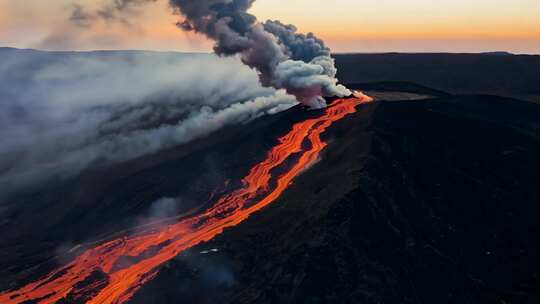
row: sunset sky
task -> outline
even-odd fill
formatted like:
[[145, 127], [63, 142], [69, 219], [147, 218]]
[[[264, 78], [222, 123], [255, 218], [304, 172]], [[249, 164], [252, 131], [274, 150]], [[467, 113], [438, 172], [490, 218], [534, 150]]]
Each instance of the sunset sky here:
[[[311, 31], [322, 37], [335, 52], [386, 52], [390, 51], [407, 52], [469, 52], [504, 51], [540, 54], [540, 0], [381, 0], [286, 0], [258, 0], [251, 11], [262, 20], [275, 19], [294, 24], [303, 32]], [[129, 23], [99, 21], [84, 27], [68, 22], [75, 3], [83, 5], [90, 11], [97, 9], [106, 1], [86, 0], [0, 0], [0, 46], [64, 50], [121, 49], [137, 49], [191, 51], [210, 51], [211, 43], [196, 35], [182, 32], [173, 25], [180, 17], [172, 14], [165, 0], [146, 5], [143, 9], [129, 16]]]

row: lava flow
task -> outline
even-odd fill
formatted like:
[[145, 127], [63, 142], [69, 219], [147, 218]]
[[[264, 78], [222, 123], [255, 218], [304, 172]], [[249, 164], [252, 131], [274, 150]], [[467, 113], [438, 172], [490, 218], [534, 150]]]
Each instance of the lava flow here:
[[[264, 161], [254, 166], [243, 180], [243, 186], [219, 199], [214, 206], [203, 212], [180, 221], [143, 234], [116, 239], [87, 250], [67, 265], [55, 270], [44, 277], [17, 290], [0, 293], [0, 303], [21, 303], [27, 301], [34, 303], [54, 303], [63, 299], [67, 302], [88, 303], [126, 303], [142, 285], [155, 277], [161, 265], [173, 258], [183, 251], [196, 245], [210, 240], [227, 228], [237, 225], [248, 218], [252, 214], [276, 200], [299, 174], [315, 162], [327, 144], [320, 137], [324, 131], [335, 122], [356, 111], [356, 106], [371, 101], [371, 97], [356, 92], [355, 98], [340, 99], [331, 104], [320, 117], [306, 120], [295, 124], [290, 132], [279, 139], [278, 144], [272, 148]], [[271, 171], [281, 165], [293, 155], [298, 155], [294, 164], [278, 177], [273, 180]]]

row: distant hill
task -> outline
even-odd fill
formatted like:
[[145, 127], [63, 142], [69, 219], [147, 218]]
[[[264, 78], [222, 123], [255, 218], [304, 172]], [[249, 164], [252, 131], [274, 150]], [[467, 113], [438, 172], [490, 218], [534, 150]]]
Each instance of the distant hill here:
[[485, 55], [502, 56], [513, 56], [514, 54], [509, 52], [501, 51], [498, 51], [494, 52], [490, 52], [480, 53], [481, 55]]
[[[496, 51], [476, 54], [426, 53], [335, 54], [336, 62], [338, 69], [338, 77], [342, 83], [364, 84], [374, 82], [405, 82], [412, 83], [438, 90], [458, 94], [489, 94], [516, 98], [540, 103], [540, 55], [515, 55], [511, 53], [502, 51]], [[10, 62], [19, 58], [32, 58], [25, 67], [31, 70], [46, 62], [55, 61], [61, 61], [67, 58], [113, 58], [125, 55], [174, 58], [187, 55], [198, 56], [207, 56], [207, 53], [191, 53], [147, 51], [133, 50], [80, 52], [76, 51], [53, 51], [55, 52], [0, 47], [0, 65], [4, 62]]]
[[396, 82], [412, 82], [424, 86], [451, 93], [464, 94], [489, 94], [517, 98], [536, 102], [540, 102], [540, 55], [515, 55], [505, 52], [494, 52], [481, 54], [402, 54], [398, 53], [376, 54], [335, 54], [338, 70], [338, 78], [345, 83]]
[[117, 54], [137, 54], [170, 55], [183, 55], [187, 54], [191, 55], [200, 54], [207, 54], [205, 53], [182, 52], [178, 52], [170, 51], [171, 52], [164, 51], [142, 50], [103, 50], [81, 51], [51, 51], [31, 49], [22, 49], [10, 47], [0, 47], [0, 54], [12, 53], [27, 54], [38, 54], [61, 55], [79, 55], [102, 54], [110, 54], [108, 55]]

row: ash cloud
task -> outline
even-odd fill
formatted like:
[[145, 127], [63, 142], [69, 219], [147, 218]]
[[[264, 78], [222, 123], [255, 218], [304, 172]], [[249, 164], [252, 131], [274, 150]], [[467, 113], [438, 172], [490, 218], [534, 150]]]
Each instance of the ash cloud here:
[[186, 18], [177, 24], [181, 29], [200, 33], [215, 41], [214, 50], [216, 54], [224, 56], [237, 55], [241, 58], [242, 62], [258, 71], [261, 81], [265, 85], [285, 89], [296, 96], [299, 101], [315, 107], [324, 106], [324, 99], [320, 96], [347, 96], [352, 93], [343, 86], [337, 84], [336, 73], [334, 62], [330, 55], [330, 50], [325, 46], [324, 42], [311, 33], [306, 35], [298, 33], [296, 28], [291, 25], [285, 25], [277, 21], [268, 21], [264, 24], [258, 21], [256, 17], [248, 12], [255, 0], [170, 0], [171, 6], [176, 9], [178, 13]]
[[[0, 97], [7, 101], [0, 104], [0, 136], [10, 139], [0, 143], [0, 188], [5, 189], [18, 189], [47, 179], [71, 177], [90, 167], [103, 166], [132, 159], [178, 145], [209, 134], [227, 125], [243, 123], [262, 115], [271, 114], [287, 108], [299, 101], [313, 107], [325, 107], [324, 96], [348, 96], [351, 92], [338, 83], [334, 61], [327, 46], [312, 33], [302, 34], [293, 26], [276, 21], [259, 22], [256, 17], [248, 12], [255, 0], [169, 0], [171, 7], [185, 18], [177, 25], [184, 30], [200, 33], [215, 41], [214, 51], [218, 56], [186, 56], [174, 59], [169, 55], [153, 56], [143, 53], [108, 54], [92, 53], [87, 56], [63, 53], [57, 57], [50, 54], [33, 54], [27, 57], [6, 55], [0, 58]], [[112, 0], [93, 10], [75, 4], [69, 21], [76, 25], [53, 34], [44, 41], [44, 45], [68, 47], [81, 39], [79, 34], [97, 21], [114, 22], [137, 27], [136, 17], [144, 6], [157, 0]]]
[[133, 26], [133, 23], [129, 20], [141, 13], [141, 8], [145, 5], [157, 2], [159, 0], [115, 0], [107, 3], [95, 10], [91, 10], [77, 3], [74, 3], [72, 11], [69, 20], [74, 24], [81, 27], [89, 27], [100, 20], [108, 23], [117, 22], [129, 26]]
[[[262, 84], [280, 89], [285, 89], [303, 103], [315, 108], [324, 107], [325, 103], [323, 96], [348, 96], [352, 93], [338, 82], [336, 75], [337, 71], [330, 50], [323, 41], [312, 33], [303, 34], [298, 32], [296, 26], [270, 20], [262, 23], [253, 15], [248, 12], [255, 0], [169, 0], [169, 4], [177, 14], [182, 15], [184, 19], [176, 24], [181, 30], [199, 33], [215, 41], [214, 52], [221, 56], [238, 56], [244, 64], [257, 70]], [[75, 6], [71, 19], [75, 23], [83, 26], [89, 24], [88, 19], [116, 20], [127, 25], [137, 24], [131, 21], [142, 6], [155, 0], [113, 0], [91, 15], [81, 6]]]
[[82, 27], [87, 27], [91, 26], [91, 25], [95, 19], [95, 16], [91, 13], [86, 10], [82, 5], [78, 4], [74, 4], [73, 9], [69, 18], [69, 22], [70, 21], [76, 25]]
[[295, 98], [284, 91], [261, 86], [254, 71], [246, 67], [236, 58], [219, 58], [213, 55], [197, 55], [135, 52], [55, 53], [24, 51], [0, 52], [0, 130], [0, 173], [0, 196], [48, 180], [72, 177], [88, 168], [105, 166], [150, 154], [205, 136], [225, 126], [244, 123], [261, 116], [278, 112], [295, 104]]
[[[96, 43], [112, 49], [117, 48], [124, 43], [124, 37], [115, 31], [122, 30], [128, 30], [142, 36], [146, 34], [144, 29], [136, 19], [140, 17], [148, 6], [160, 0], [110, 0], [96, 5], [85, 5], [73, 0], [67, 8], [68, 12], [65, 21], [55, 26], [47, 36], [36, 44], [36, 48], [51, 50], [64, 50], [77, 49], [89, 42]], [[107, 33], [100, 33], [94, 30], [99, 28], [104, 27], [112, 30]]]

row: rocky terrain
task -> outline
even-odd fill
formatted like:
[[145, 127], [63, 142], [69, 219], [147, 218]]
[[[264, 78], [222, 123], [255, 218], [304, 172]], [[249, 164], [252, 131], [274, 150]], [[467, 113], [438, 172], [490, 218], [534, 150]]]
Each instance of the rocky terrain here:
[[537, 170], [540, 166], [537, 156], [540, 151], [538, 127], [539, 109], [534, 105], [509, 99], [478, 96], [453, 96], [419, 101], [384, 101], [362, 108], [359, 113], [336, 126], [328, 136], [332, 143], [321, 162], [302, 176], [278, 202], [236, 229], [231, 230], [207, 244], [195, 248], [172, 262], [133, 299], [133, 303], [172, 303], [181, 299], [190, 303], [253, 303], [533, 303], [539, 300], [540, 272], [538, 238], [540, 226], [536, 220], [540, 212]]
[[407, 82], [421, 85], [455, 94], [487, 94], [510, 97], [536, 102], [540, 102], [540, 78], [537, 71], [540, 67], [540, 55], [516, 55], [505, 53], [462, 54], [428, 53], [407, 54], [399, 53], [387, 53], [385, 54], [339, 54], [335, 56], [339, 79], [343, 80], [349, 83], [354, 82], [366, 83], [391, 81], [398, 82]]
[[[374, 103], [359, 106], [358, 112], [336, 123], [323, 136], [328, 144], [319, 162], [303, 173], [275, 203], [209, 242], [190, 249], [168, 263], [131, 299], [132, 303], [506, 303], [537, 303], [540, 299], [540, 222], [540, 177], [540, 107], [535, 103], [494, 95], [450, 93], [409, 82], [388, 81], [366, 83], [352, 78], [348, 87], [367, 91], [377, 99]], [[17, 195], [0, 206], [0, 290], [15, 288], [31, 281], [68, 261], [86, 246], [135, 232], [138, 227], [157, 220], [167, 222], [205, 208], [219, 196], [235, 188], [250, 168], [263, 159], [278, 137], [289, 131], [292, 124], [321, 114], [296, 107], [282, 113], [257, 119], [246, 126], [228, 127], [208, 137], [165, 151], [111, 167], [92, 170], [66, 182], [43, 185], [40, 189]], [[161, 204], [165, 197], [178, 202], [171, 208]], [[78, 303], [65, 298], [64, 303]]]

